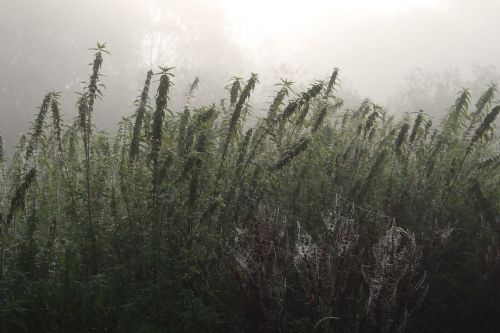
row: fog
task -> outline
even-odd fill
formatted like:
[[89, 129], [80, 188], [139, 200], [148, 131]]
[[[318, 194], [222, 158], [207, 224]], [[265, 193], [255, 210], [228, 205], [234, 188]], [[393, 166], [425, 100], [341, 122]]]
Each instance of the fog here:
[[395, 113], [410, 112], [422, 108], [434, 114], [452, 103], [456, 93], [463, 87], [471, 87], [474, 97], [491, 82], [499, 82], [500, 45], [498, 36], [500, 1], [488, 0], [387, 0], [381, 1], [359, 0], [344, 1], [324, 0], [257, 0], [251, 1], [231, 0], [47, 0], [0, 0], [0, 132], [7, 147], [14, 145], [22, 132], [26, 132], [46, 91], [61, 91], [66, 123], [76, 115], [74, 104], [83, 82], [88, 79], [92, 48], [97, 41], [106, 42], [111, 55], [105, 56], [102, 81], [106, 86], [103, 99], [96, 107], [94, 120], [98, 127], [110, 131], [121, 116], [132, 113], [132, 104], [148, 70], [160, 65], [174, 66], [175, 80], [171, 108], [174, 112], [184, 103], [183, 95], [190, 81], [199, 76], [201, 85], [194, 104], [218, 103], [225, 93], [224, 88], [232, 76], [248, 77], [251, 72], [259, 73], [261, 83], [252, 100], [257, 114], [269, 99], [275, 83], [282, 77], [295, 81], [298, 90], [317, 79], [326, 79], [335, 66], [341, 69], [341, 87], [338, 93], [353, 104], [367, 96]]

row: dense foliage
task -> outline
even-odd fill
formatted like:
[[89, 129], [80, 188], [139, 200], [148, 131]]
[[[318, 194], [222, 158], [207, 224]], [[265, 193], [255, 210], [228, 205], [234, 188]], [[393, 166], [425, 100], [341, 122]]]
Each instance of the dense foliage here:
[[123, 118], [113, 139], [94, 128], [92, 117], [102, 96], [101, 67], [106, 50], [103, 44], [97, 46], [88, 84], [79, 96], [75, 120], [64, 125], [59, 108], [59, 93], [46, 93], [29, 134], [22, 137], [8, 166], [0, 155], [0, 326], [3, 332], [279, 332], [481, 332], [496, 332], [500, 327], [500, 220], [500, 155], [493, 125], [500, 109], [494, 102], [496, 87], [491, 86], [472, 106], [470, 92], [463, 90], [440, 122], [421, 111], [395, 118], [368, 99], [355, 109], [345, 109], [336, 94], [337, 68], [328, 82], [317, 81], [301, 94], [294, 91], [292, 83], [284, 80], [278, 85], [267, 115], [252, 125], [245, 121], [251, 111], [249, 100], [259, 81], [255, 73], [246, 80], [237, 77], [228, 87], [229, 98], [216, 105], [195, 108], [191, 106], [199, 79], [189, 89], [184, 110], [169, 110], [169, 90], [175, 80], [172, 68], [162, 67], [158, 73], [148, 72], [134, 115]]

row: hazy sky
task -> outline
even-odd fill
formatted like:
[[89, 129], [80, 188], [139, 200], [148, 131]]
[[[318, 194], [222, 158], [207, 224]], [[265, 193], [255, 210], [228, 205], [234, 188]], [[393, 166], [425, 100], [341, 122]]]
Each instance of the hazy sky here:
[[[353, 91], [363, 97], [371, 97], [382, 105], [407, 86], [416, 68], [422, 68], [420, 79], [429, 73], [453, 73], [448, 89], [457, 92], [463, 83], [479, 75], [484, 80], [494, 80], [500, 63], [500, 0], [307, 0], [108, 0], [0, 0], [0, 133], [6, 137], [7, 145], [14, 144], [20, 132], [25, 132], [45, 92], [51, 90], [62, 91], [66, 118], [74, 117], [75, 92], [82, 90], [81, 81], [87, 80], [92, 53], [87, 50], [98, 40], [107, 42], [111, 53], [105, 60], [103, 80], [107, 87], [103, 102], [96, 107], [95, 122], [109, 129], [122, 116], [132, 111], [132, 103], [148, 69], [156, 65], [175, 66], [176, 82], [173, 98], [181, 106], [183, 102], [182, 95], [189, 81], [200, 75], [201, 82], [198, 103], [217, 102], [228, 79], [233, 76], [247, 77], [251, 71], [261, 74], [261, 87], [269, 87], [282, 76], [305, 83], [327, 78], [333, 67], [340, 67], [344, 92]], [[261, 95], [268, 98], [268, 90]]]
[[229, 30], [239, 45], [254, 53], [254, 57], [260, 61], [275, 64], [282, 62], [293, 64], [318, 75], [333, 65], [340, 67], [345, 78], [364, 95], [382, 99], [393, 92], [411, 70], [418, 67], [430, 70], [441, 70], [458, 67], [467, 76], [475, 65], [500, 65], [500, 37], [498, 33], [500, 26], [500, 0], [352, 0], [348, 1], [320, 0], [301, 1], [297, 0], [255, 0], [250, 7], [245, 1], [219, 0], [229, 20]]

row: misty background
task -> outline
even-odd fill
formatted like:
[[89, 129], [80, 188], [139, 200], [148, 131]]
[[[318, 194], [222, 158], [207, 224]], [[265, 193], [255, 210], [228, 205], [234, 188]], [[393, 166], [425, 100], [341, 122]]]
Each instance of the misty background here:
[[499, 0], [352, 0], [348, 1], [326, 0], [95, 0], [78, 1], [58, 0], [0, 0], [0, 133], [4, 138], [7, 150], [17, 142], [21, 133], [26, 133], [46, 91], [61, 91], [65, 122], [71, 123], [76, 114], [74, 103], [90, 73], [89, 65], [96, 41], [105, 42], [111, 54], [104, 58], [102, 83], [106, 85], [103, 100], [96, 105], [94, 121], [99, 128], [112, 132], [119, 118], [134, 111], [133, 103], [149, 69], [157, 70], [157, 66], [174, 66], [175, 86], [172, 91], [170, 108], [175, 114], [185, 102], [184, 95], [189, 84], [197, 75], [200, 79], [199, 89], [192, 103], [198, 105], [217, 103], [228, 94], [224, 89], [231, 77], [238, 76], [246, 79], [252, 71], [258, 73], [261, 81], [250, 102], [257, 117], [269, 101], [280, 77], [294, 81], [297, 92], [318, 79], [327, 79], [335, 66], [341, 69], [341, 86], [338, 93], [352, 108], [363, 98], [369, 98], [396, 114], [423, 109], [437, 118], [454, 102], [457, 92], [464, 87], [471, 89], [474, 103], [491, 82], [499, 83], [500, 47], [498, 32]]

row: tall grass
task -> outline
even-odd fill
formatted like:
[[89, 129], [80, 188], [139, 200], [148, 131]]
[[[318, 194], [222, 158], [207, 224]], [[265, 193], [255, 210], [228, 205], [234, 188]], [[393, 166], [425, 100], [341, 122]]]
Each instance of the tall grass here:
[[99, 110], [98, 98], [103, 98], [101, 69], [106, 46], [98, 44], [94, 54], [89, 82], [78, 98], [75, 124], [63, 125], [59, 93], [46, 93], [29, 135], [21, 139], [9, 164], [5, 166], [0, 136], [0, 230], [1, 234], [0, 277], [0, 326], [2, 331], [79, 332], [99, 331], [136, 332], [176, 331], [251, 332], [424, 332], [492, 331], [499, 327], [498, 302], [499, 265], [494, 256], [500, 249], [498, 226], [500, 186], [498, 138], [493, 130], [500, 108], [494, 101], [495, 85], [488, 87], [470, 112], [470, 91], [462, 90], [437, 127], [424, 111], [394, 116], [368, 99], [350, 110], [336, 93], [340, 70], [334, 69], [327, 84], [318, 80], [301, 93], [292, 91], [292, 82], [280, 80], [266, 114], [252, 126], [246, 121], [251, 95], [259, 81], [255, 72], [245, 81], [235, 77], [227, 88], [229, 104], [192, 107], [199, 78], [192, 81], [182, 110], [169, 110], [169, 92], [175, 80], [173, 68], [161, 67], [159, 73], [148, 72], [133, 114], [122, 119], [113, 138], [96, 129], [91, 116]]

